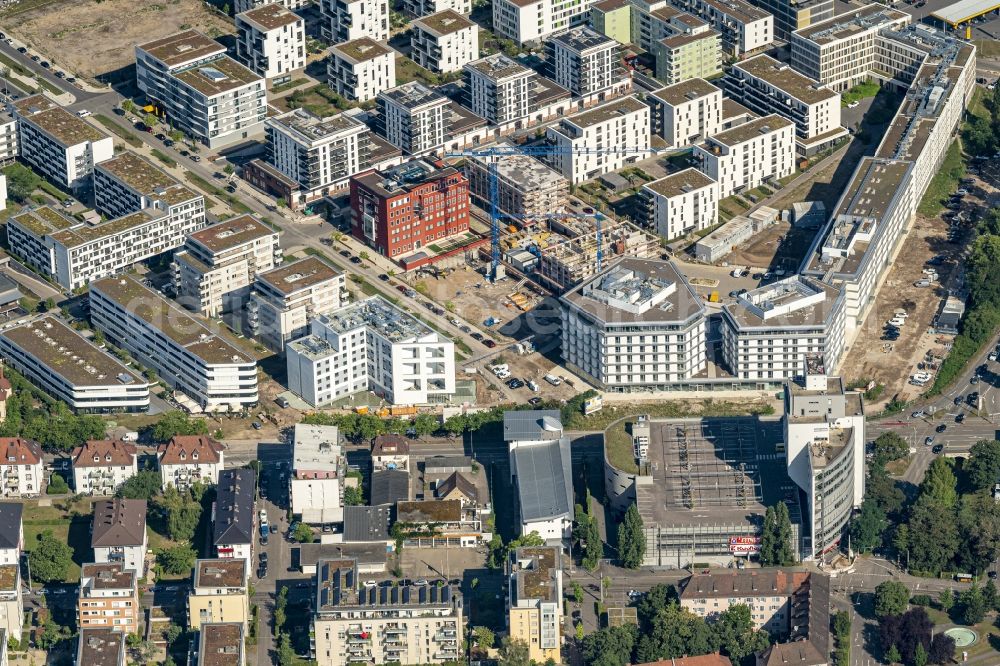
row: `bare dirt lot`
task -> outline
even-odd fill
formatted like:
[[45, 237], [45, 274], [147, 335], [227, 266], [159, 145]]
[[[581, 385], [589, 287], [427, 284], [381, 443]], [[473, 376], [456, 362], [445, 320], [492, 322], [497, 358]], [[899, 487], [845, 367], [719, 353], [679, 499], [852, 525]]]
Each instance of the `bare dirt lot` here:
[[5, 30], [46, 55], [50, 61], [80, 76], [91, 78], [128, 67], [134, 62], [134, 44], [161, 38], [184, 29], [193, 28], [215, 37], [234, 33], [233, 25], [205, 8], [204, 4], [195, 0], [162, 0], [146, 4], [120, 0], [87, 1], [76, 3], [55, 0], [48, 2], [36, 0], [24, 0], [0, 13], [0, 22]]
[[[932, 322], [948, 289], [956, 285], [960, 272], [958, 264], [961, 245], [946, 242], [947, 224], [940, 218], [929, 219], [918, 216], [889, 272], [864, 323], [842, 365], [841, 374], [849, 381], [868, 378], [886, 386], [874, 409], [881, 408], [895, 397], [908, 401], [926, 390], [907, 383], [910, 375], [917, 371], [917, 365], [929, 350], [943, 351], [950, 338], [931, 332]], [[927, 261], [939, 253], [948, 259], [938, 268], [941, 280], [928, 288], [916, 288], [913, 283], [924, 277], [922, 271]], [[898, 307], [905, 309], [908, 315], [895, 343], [881, 340], [883, 328]]]
[[778, 221], [755, 236], [748, 245], [738, 248], [725, 259], [731, 265], [743, 265], [768, 270], [783, 269], [792, 273], [798, 269], [816, 234], [821, 232], [821, 228], [792, 227], [788, 222]]

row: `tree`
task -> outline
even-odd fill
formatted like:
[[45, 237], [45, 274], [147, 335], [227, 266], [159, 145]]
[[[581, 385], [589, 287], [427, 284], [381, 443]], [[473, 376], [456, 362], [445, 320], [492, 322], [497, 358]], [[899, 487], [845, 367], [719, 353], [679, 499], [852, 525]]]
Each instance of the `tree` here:
[[954, 512], [931, 497], [921, 494], [914, 505], [908, 525], [908, 547], [912, 567], [922, 571], [938, 572], [944, 569], [957, 550], [958, 534]]
[[790, 519], [787, 506], [782, 501], [766, 509], [762, 533], [761, 548], [759, 559], [762, 566], [790, 566], [795, 560], [791, 541], [792, 533]]
[[989, 489], [1000, 479], [1000, 441], [994, 440], [983, 440], [978, 442], [971, 448], [969, 457], [964, 467], [967, 473], [970, 485], [977, 491]]
[[344, 488], [344, 502], [345, 506], [358, 506], [363, 504], [364, 500], [362, 490], [358, 487], [354, 486], [350, 486]]
[[295, 662], [295, 655], [294, 650], [291, 645], [289, 633], [281, 632], [278, 636], [276, 647], [276, 660], [279, 666], [292, 666]]
[[172, 141], [177, 142], [181, 141], [184, 137], [184, 133], [178, 129], [172, 129], [169, 133], [169, 137]]
[[873, 442], [873, 460], [876, 465], [884, 465], [889, 462], [901, 459], [907, 456], [909, 451], [909, 446], [906, 440], [896, 433], [890, 431], [882, 434]]
[[51, 530], [47, 530], [38, 537], [38, 542], [33, 550], [29, 554], [29, 562], [32, 578], [37, 581], [44, 583], [64, 580], [72, 563], [72, 550], [68, 544], [56, 538]]
[[997, 587], [991, 578], [982, 589], [982, 595], [987, 611], [993, 610], [997, 610], [998, 594]]
[[578, 605], [583, 603], [584, 595], [583, 589], [578, 581], [573, 581], [572, 586], [573, 599]]
[[273, 616], [274, 628], [276, 632], [282, 631], [286, 625], [287, 619], [286, 611], [288, 598], [288, 586], [282, 586], [277, 596]]
[[870, 469], [865, 489], [865, 498], [874, 501], [883, 511], [888, 516], [896, 515], [900, 510], [905, 500], [905, 495], [892, 478], [888, 474], [884, 467], [873, 465]]
[[746, 657], [766, 649], [770, 642], [770, 638], [766, 631], [755, 629], [750, 607], [745, 604], [735, 604], [722, 612], [711, 626], [718, 638], [719, 644], [723, 652], [735, 663], [739, 663]]
[[653, 619], [661, 611], [678, 602], [678, 595], [673, 585], [663, 584], [656, 584], [641, 599], [637, 606], [637, 615], [644, 633], [648, 633], [652, 626]]
[[358, 257], [363, 260], [366, 261], [370, 259], [370, 254], [366, 251], [360, 251]]
[[989, 121], [984, 118], [976, 117], [963, 133], [963, 143], [970, 153], [974, 155], [987, 155], [992, 154], [998, 141]]
[[234, 166], [231, 164], [226, 164], [226, 165], [223, 170], [226, 175], [230, 175], [234, 174], [235, 170]]
[[914, 666], [926, 666], [928, 661], [928, 655], [926, 650], [922, 644], [917, 644], [914, 653], [913, 662]]
[[3, 170], [7, 178], [8, 196], [19, 203], [24, 203], [28, 201], [35, 190], [40, 186], [42, 179], [29, 168], [19, 163], [14, 163]]
[[472, 629], [472, 632], [474, 643], [480, 650], [485, 651], [492, 647], [495, 641], [495, 635], [493, 631], [486, 627], [482, 626], [477, 626]]
[[928, 651], [928, 659], [931, 664], [943, 664], [950, 663], [954, 656], [955, 648], [955, 640], [941, 631], [933, 636], [930, 647]]
[[133, 100], [127, 98], [121, 101], [121, 106], [122, 110], [129, 114], [134, 113], [136, 106]]
[[[193, 538], [201, 518], [203, 508], [200, 502], [196, 500], [191, 489], [180, 492], [173, 486], [169, 486], [155, 501], [155, 507], [165, 520], [167, 534], [173, 541], [188, 542]], [[198, 494], [202, 494], [199, 489]]]
[[192, 419], [182, 412], [178, 411], [170, 411], [151, 426], [150, 430], [153, 440], [157, 442], [165, 442], [177, 435], [208, 435], [208, 426], [204, 419]]
[[896, 645], [894, 643], [886, 652], [885, 657], [886, 661], [890, 664], [896, 664], [900, 662], [902, 658]]
[[862, 503], [860, 513], [851, 522], [850, 528], [852, 540], [851, 545], [859, 551], [865, 553], [870, 552], [881, 545], [883, 536], [888, 524], [884, 512], [877, 503], [869, 499], [865, 499]]
[[45, 311], [53, 311], [56, 307], [56, 302], [53, 297], [49, 297], [45, 299], [44, 304]]
[[874, 609], [876, 617], [883, 617], [887, 615], [900, 615], [907, 610], [909, 599], [909, 592], [905, 585], [898, 581], [889, 580], [881, 583], [876, 587], [874, 594]]
[[506, 636], [502, 641], [499, 650], [499, 663], [505, 666], [530, 666], [531, 661], [529, 657], [529, 648], [526, 642]]
[[65, 494], [69, 492], [69, 489], [68, 485], [61, 475], [53, 473], [50, 477], [49, 483], [45, 494]]
[[144, 125], [148, 128], [153, 128], [157, 126], [159, 122], [159, 118], [155, 114], [151, 113], [147, 113], [143, 118]]
[[194, 566], [197, 556], [195, 550], [188, 546], [175, 546], [173, 547], [160, 550], [156, 555], [156, 561], [166, 573], [175, 575], [189, 573]]
[[944, 589], [939, 596], [938, 603], [941, 609], [947, 614], [954, 605], [954, 593], [949, 589]]
[[300, 543], [312, 543], [314, 540], [314, 534], [311, 528], [307, 524], [300, 522], [296, 527], [293, 534], [293, 538]]
[[130, 478], [117, 489], [116, 496], [120, 498], [133, 499], [143, 499], [149, 501], [158, 495], [162, 486], [162, 478], [159, 472], [151, 470], [142, 470]]
[[603, 629], [587, 635], [583, 640], [582, 651], [585, 663], [589, 666], [626, 666], [632, 662], [632, 655], [637, 639], [637, 628], [633, 625], [624, 625]]
[[636, 569], [641, 565], [645, 555], [646, 544], [642, 521], [635, 504], [631, 504], [626, 512], [623, 520], [618, 529], [618, 546], [621, 563], [625, 568]]
[[685, 656], [695, 656], [717, 651], [720, 647], [719, 636], [705, 620], [682, 608], [676, 603], [671, 603], [653, 617], [650, 632], [642, 634], [636, 650], [636, 659], [640, 664]]
[[961, 616], [963, 624], [970, 625], [974, 625], [982, 622], [985, 617], [987, 607], [981, 591], [977, 586], [973, 586], [963, 591], [959, 596], [959, 603], [962, 610]]
[[940, 457], [934, 459], [929, 467], [924, 479], [920, 486], [920, 493], [921, 499], [925, 496], [945, 507], [952, 508], [957, 500], [957, 480], [953, 471], [951, 459]]

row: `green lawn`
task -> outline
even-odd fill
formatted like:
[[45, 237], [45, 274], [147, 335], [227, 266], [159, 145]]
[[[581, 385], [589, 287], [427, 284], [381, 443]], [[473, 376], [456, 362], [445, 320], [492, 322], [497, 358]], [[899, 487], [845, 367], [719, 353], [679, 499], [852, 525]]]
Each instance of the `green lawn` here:
[[[225, 201], [233, 211], [239, 214], [251, 214], [253, 211], [239, 200], [227, 192], [194, 173], [190, 172], [185, 172], [185, 177], [206, 193], [214, 195]], [[215, 202], [206, 197], [206, 208], [210, 208], [214, 206]]]
[[296, 87], [308, 82], [310, 80], [304, 77], [300, 78], [296, 78], [286, 83], [276, 85], [271, 88], [271, 92], [277, 94]]
[[170, 167], [175, 167], [177, 164], [175, 160], [171, 157], [159, 150], [159, 149], [154, 148], [150, 151], [156, 158], [165, 164]]
[[941, 213], [950, 195], [958, 189], [959, 182], [965, 174], [965, 163], [959, 141], [955, 141], [950, 144], [941, 166], [930, 183], [918, 207], [917, 212], [926, 217], [934, 217]]
[[880, 85], [876, 82], [872, 81], [866, 81], [855, 86], [846, 92], [842, 94], [842, 106], [846, 107], [849, 104], [865, 98], [875, 97], [878, 93], [880, 89]]
[[1000, 57], [1000, 42], [993, 40], [974, 40], [974, 43], [977, 48], [977, 55], [981, 58]]
[[92, 551], [90, 547], [90, 531], [92, 519], [92, 498], [84, 498], [72, 506], [69, 511], [63, 509], [63, 501], [58, 501], [59, 506], [38, 506], [38, 500], [24, 502], [25, 506], [23, 523], [25, 550], [30, 553], [37, 545], [39, 536], [50, 530], [56, 538], [70, 545], [73, 551], [73, 562], [67, 573], [66, 582], [78, 582], [81, 564], [92, 561]]
[[110, 118], [102, 114], [95, 114], [94, 118], [106, 128], [131, 146], [137, 148], [141, 146], [142, 142], [137, 136], [123, 128]]
[[623, 420], [609, 428], [605, 433], [605, 442], [608, 459], [613, 466], [628, 473], [638, 473], [638, 468], [634, 456], [633, 441], [626, 428], [627, 420]]

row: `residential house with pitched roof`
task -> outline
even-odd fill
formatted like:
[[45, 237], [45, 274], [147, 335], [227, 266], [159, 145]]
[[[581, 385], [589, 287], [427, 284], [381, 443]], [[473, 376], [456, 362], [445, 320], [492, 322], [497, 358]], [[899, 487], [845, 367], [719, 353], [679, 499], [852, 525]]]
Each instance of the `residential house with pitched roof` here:
[[254, 471], [247, 469], [234, 469], [221, 472], [218, 479], [216, 500], [213, 506], [213, 529], [212, 542], [218, 558], [240, 558], [246, 561], [247, 568], [251, 563], [255, 524], [255, 510], [256, 480]]
[[23, 513], [23, 504], [15, 502], [2, 502], [0, 506], [0, 565], [19, 565], [24, 542], [23, 523], [22, 517]]
[[206, 484], [216, 484], [224, 465], [224, 445], [204, 435], [190, 436], [174, 436], [168, 443], [158, 447], [157, 456], [164, 489], [172, 485], [182, 490], [199, 481]]
[[84, 445], [74, 449], [71, 455], [74, 487], [77, 493], [85, 493], [95, 495], [113, 495], [118, 487], [137, 474], [137, 451], [135, 445], [119, 440], [88, 440]]
[[8, 438], [0, 438], [0, 476], [2, 483], [2, 497], [21, 497], [41, 494], [44, 486], [44, 477], [41, 447], [34, 441], [21, 438]]
[[91, 545], [94, 551], [94, 561], [98, 563], [121, 562], [126, 569], [134, 570], [141, 578], [145, 573], [145, 561], [148, 543], [146, 528], [147, 502], [144, 500], [115, 498], [110, 500], [102, 500], [94, 503]]

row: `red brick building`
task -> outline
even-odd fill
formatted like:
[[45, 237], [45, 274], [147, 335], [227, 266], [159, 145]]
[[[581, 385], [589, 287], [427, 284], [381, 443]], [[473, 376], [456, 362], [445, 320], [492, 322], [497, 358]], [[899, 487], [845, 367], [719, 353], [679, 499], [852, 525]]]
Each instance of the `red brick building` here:
[[352, 234], [384, 256], [397, 260], [419, 251], [426, 246], [469, 231], [470, 213], [469, 183], [463, 173], [440, 162], [423, 159], [417, 159], [384, 171], [369, 171], [352, 177], [350, 183], [350, 196], [352, 212]]

